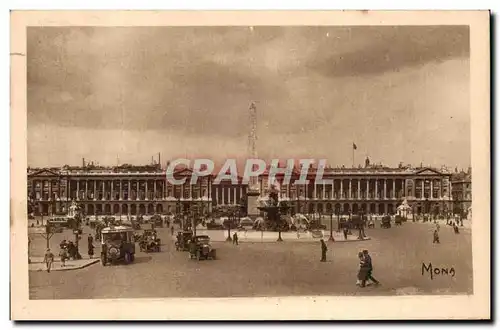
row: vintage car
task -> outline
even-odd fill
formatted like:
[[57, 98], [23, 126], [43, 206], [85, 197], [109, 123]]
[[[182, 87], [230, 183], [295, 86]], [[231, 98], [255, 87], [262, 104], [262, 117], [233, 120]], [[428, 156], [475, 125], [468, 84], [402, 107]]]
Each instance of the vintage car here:
[[391, 228], [391, 217], [388, 215], [384, 216], [383, 215], [381, 222], [381, 228]]
[[139, 241], [139, 245], [140, 251], [149, 252], [160, 252], [161, 248], [161, 241], [157, 236], [156, 232], [154, 230], [148, 229], [143, 231], [143, 233]]
[[395, 225], [397, 226], [401, 226], [403, 221], [405, 221], [405, 220], [402, 216], [398, 215], [396, 215], [395, 218]]
[[179, 251], [189, 251], [189, 243], [192, 239], [194, 234], [190, 231], [181, 231], [177, 233], [177, 241], [175, 242], [176, 250]]
[[205, 260], [210, 260], [208, 259], [215, 260], [216, 258], [216, 249], [213, 249], [210, 244], [210, 240], [209, 236], [205, 235], [198, 235], [193, 238], [191, 242], [189, 247], [190, 259]]
[[150, 220], [151, 223], [156, 227], [163, 227], [163, 220], [161, 216], [156, 214], [157, 215], [152, 216]]
[[131, 220], [131, 225], [134, 230], [141, 230], [141, 224], [135, 220]]
[[102, 243], [101, 261], [103, 266], [121, 261], [123, 261], [127, 264], [134, 261], [135, 251], [134, 232], [132, 228], [123, 226], [112, 226], [101, 229], [101, 245]]

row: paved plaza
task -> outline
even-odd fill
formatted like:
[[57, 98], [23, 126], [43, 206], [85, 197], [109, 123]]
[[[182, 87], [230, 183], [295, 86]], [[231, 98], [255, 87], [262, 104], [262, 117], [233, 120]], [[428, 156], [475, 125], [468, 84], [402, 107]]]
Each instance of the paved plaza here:
[[[320, 263], [320, 242], [244, 243], [237, 246], [224, 242], [213, 242], [219, 259], [214, 261], [203, 261], [189, 260], [187, 252], [175, 252], [174, 241], [167, 229], [158, 229], [164, 245], [160, 253], [147, 253], [137, 252], [135, 263], [128, 265], [103, 266], [99, 263], [82, 269], [60, 272], [30, 272], [30, 299], [81, 299], [179, 297], [223, 297], [309, 295], [393, 295], [416, 294], [461, 294], [472, 293], [472, 260], [470, 228], [464, 227], [457, 236], [449, 226], [441, 225], [440, 236], [441, 244], [432, 244], [433, 224], [407, 222], [400, 227], [367, 229], [366, 234], [372, 239], [367, 241], [328, 243], [327, 263]], [[374, 266], [374, 275], [383, 285], [360, 288], [355, 285], [358, 267], [357, 252], [367, 248], [372, 255]], [[454, 268], [456, 275], [435, 275], [432, 280], [428, 273], [422, 274], [422, 263], [429, 263], [438, 268]], [[57, 246], [62, 238], [71, 239], [71, 233], [55, 234], [50, 244], [57, 256]], [[33, 247], [42, 251], [45, 243], [39, 236], [34, 235]], [[85, 233], [80, 245], [80, 250], [86, 259], [87, 237]], [[95, 243], [97, 257], [101, 251]]]

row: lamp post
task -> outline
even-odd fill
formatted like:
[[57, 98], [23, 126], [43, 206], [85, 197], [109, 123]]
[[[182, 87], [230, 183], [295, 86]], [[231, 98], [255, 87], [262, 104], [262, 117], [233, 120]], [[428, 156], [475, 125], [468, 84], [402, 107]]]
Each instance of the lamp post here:
[[330, 236], [329, 241], [333, 242], [336, 240], [333, 237], [333, 209], [330, 213]]
[[341, 233], [340, 232], [340, 209], [336, 209], [337, 217], [337, 232]]

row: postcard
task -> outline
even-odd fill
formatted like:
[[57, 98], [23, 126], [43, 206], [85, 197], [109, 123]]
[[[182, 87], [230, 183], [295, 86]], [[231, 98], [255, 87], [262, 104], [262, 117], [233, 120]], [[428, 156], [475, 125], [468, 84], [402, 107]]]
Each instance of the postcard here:
[[19, 320], [277, 320], [473, 319], [490, 319], [490, 92], [489, 11], [253, 11], [12, 11], [11, 16], [11, 319]]

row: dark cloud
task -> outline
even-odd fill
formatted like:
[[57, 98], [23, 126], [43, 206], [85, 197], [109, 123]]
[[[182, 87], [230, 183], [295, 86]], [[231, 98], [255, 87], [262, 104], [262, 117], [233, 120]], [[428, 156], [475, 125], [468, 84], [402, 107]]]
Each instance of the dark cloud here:
[[325, 76], [336, 77], [378, 74], [389, 71], [397, 71], [406, 67], [418, 66], [430, 62], [439, 62], [452, 58], [469, 56], [469, 30], [467, 26], [382, 26], [380, 27], [361, 27], [343, 28], [343, 40], [339, 43], [349, 43], [364, 39], [367, 43], [361, 48], [343, 51], [341, 47], [330, 51], [318, 52], [318, 57], [311, 59], [306, 65]]
[[[259, 127], [283, 134], [314, 130], [326, 125], [348, 126], [350, 120], [355, 120], [346, 110], [357, 104], [361, 92], [352, 81], [338, 79], [375, 75], [457, 57], [467, 57], [469, 52], [469, 39], [467, 27], [263, 27], [239, 27], [55, 28], [28, 28], [28, 125], [47, 124], [65, 127], [79, 127], [95, 129], [144, 130], [172, 131], [189, 136], [241, 137], [247, 134], [247, 109], [250, 101], [257, 100], [259, 108]], [[373, 93], [377, 93], [385, 87], [372, 88]], [[359, 110], [358, 115], [370, 115], [365, 110]]]

